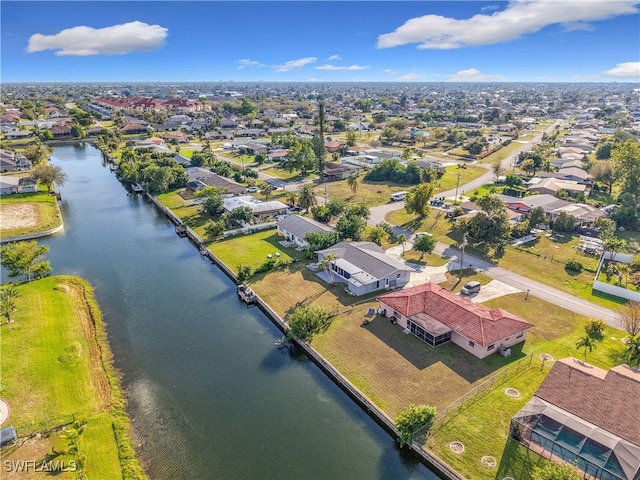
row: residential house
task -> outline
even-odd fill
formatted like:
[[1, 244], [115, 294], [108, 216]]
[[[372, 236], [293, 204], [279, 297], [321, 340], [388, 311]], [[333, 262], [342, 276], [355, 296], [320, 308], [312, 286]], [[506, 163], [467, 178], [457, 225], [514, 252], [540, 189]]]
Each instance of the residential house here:
[[328, 181], [346, 179], [352, 174], [359, 174], [359, 167], [345, 163], [340, 164], [331, 162], [326, 162], [323, 171], [323, 179]]
[[4, 175], [0, 175], [0, 195], [4, 195], [20, 193], [33, 193], [38, 191], [37, 182], [33, 178], [29, 177], [18, 178], [18, 177]]
[[333, 232], [333, 228], [309, 218], [298, 215], [292, 214], [280, 218], [277, 223], [277, 229], [278, 235], [283, 237], [288, 241], [292, 242], [297, 246], [304, 248], [310, 247], [305, 238], [307, 234], [316, 232], [325, 233]]
[[273, 201], [263, 202], [252, 196], [246, 195], [242, 196], [225, 198], [223, 201], [224, 208], [226, 212], [230, 212], [236, 208], [246, 206], [251, 209], [255, 218], [259, 220], [264, 220], [270, 217], [274, 217], [288, 213], [288, 206], [280, 201]]
[[509, 348], [525, 341], [527, 331], [534, 326], [528, 322], [499, 308], [491, 309], [455, 294], [433, 283], [428, 283], [384, 295], [378, 298], [381, 313], [433, 347], [450, 341], [479, 358], [484, 358], [498, 351], [504, 355], [510, 353]]
[[563, 190], [570, 194], [575, 195], [584, 194], [588, 193], [588, 189], [587, 185], [579, 183], [575, 181], [568, 180], [550, 177], [551, 178], [545, 178], [535, 177], [526, 182], [529, 192], [534, 193], [555, 195], [561, 190]]
[[21, 171], [28, 170], [32, 168], [32, 163], [25, 156], [9, 150], [0, 150], [0, 172], [6, 173], [7, 172]]
[[512, 418], [509, 437], [547, 458], [577, 466], [589, 478], [613, 480], [640, 480], [640, 424], [637, 419], [640, 408], [640, 370], [622, 364], [607, 371], [573, 358], [567, 358], [556, 361], [531, 400]]
[[400, 288], [409, 282], [412, 269], [402, 262], [386, 254], [383, 249], [373, 242], [349, 242], [343, 241], [331, 247], [317, 252], [319, 262], [329, 254], [334, 254], [337, 258], [330, 263], [331, 275], [335, 281], [346, 284], [349, 292], [358, 296], [384, 289], [395, 288]]
[[186, 169], [188, 176], [187, 188], [193, 191], [198, 191], [207, 186], [212, 186], [226, 189], [227, 195], [242, 195], [246, 193], [246, 187], [231, 179], [216, 174], [205, 168], [199, 167], [191, 167]]

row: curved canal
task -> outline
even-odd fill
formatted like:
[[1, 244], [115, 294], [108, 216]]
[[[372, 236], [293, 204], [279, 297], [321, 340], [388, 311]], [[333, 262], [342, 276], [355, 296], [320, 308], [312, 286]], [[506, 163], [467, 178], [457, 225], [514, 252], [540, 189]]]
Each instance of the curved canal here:
[[274, 344], [281, 334], [259, 309], [244, 307], [236, 297], [234, 284], [217, 268], [204, 259], [188, 241], [177, 236], [171, 223], [148, 202], [127, 192], [102, 161], [101, 153], [91, 145], [55, 147], [51, 160], [68, 174], [68, 181], [61, 190], [65, 232], [40, 240], [48, 245], [54, 274], [74, 274], [90, 280], [104, 316], [117, 369], [121, 372], [136, 436], [134, 442], [152, 479], [316, 479], [438, 478], [413, 457], [397, 449], [395, 442], [310, 361]]

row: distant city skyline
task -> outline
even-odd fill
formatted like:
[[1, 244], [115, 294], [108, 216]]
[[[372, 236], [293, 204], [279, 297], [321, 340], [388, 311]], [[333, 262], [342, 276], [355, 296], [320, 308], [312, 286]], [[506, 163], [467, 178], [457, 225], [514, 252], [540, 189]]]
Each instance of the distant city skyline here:
[[221, 81], [258, 82], [640, 82], [640, 0], [520, 0], [516, 1], [432, 1], [316, 2], [312, 1], [246, 2], [198, 1], [193, 2], [159, 1], [127, 2], [107, 1], [33, 2], [3, 1], [1, 15], [1, 82], [216, 82]]

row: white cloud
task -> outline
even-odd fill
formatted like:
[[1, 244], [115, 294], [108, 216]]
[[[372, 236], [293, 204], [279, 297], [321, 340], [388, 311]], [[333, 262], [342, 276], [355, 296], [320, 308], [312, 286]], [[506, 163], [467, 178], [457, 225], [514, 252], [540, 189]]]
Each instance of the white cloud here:
[[583, 30], [588, 22], [607, 19], [622, 15], [637, 14], [639, 0], [511, 0], [504, 10], [495, 12], [490, 15], [478, 14], [468, 19], [458, 19], [434, 15], [427, 15], [410, 19], [393, 32], [379, 35], [377, 48], [388, 48], [417, 42], [420, 49], [451, 49], [472, 46], [488, 45], [513, 40], [527, 34], [536, 32], [550, 25], [560, 24], [573, 30], [578, 26]]
[[507, 79], [501, 75], [495, 75], [485, 74], [474, 68], [459, 71], [452, 75], [448, 75], [448, 81], [455, 82], [472, 82], [495, 81], [503, 81]]
[[53, 35], [34, 34], [30, 37], [27, 49], [29, 53], [50, 50], [56, 50], [55, 55], [62, 56], [83, 56], [105, 54], [124, 54], [139, 51], [150, 51], [162, 47], [168, 34], [168, 29], [159, 25], [151, 25], [138, 21], [131, 22], [98, 29], [86, 26], [79, 26], [63, 30]]
[[395, 70], [390, 69], [387, 69], [383, 70], [383, 73], [391, 75], [397, 75], [399, 72]]
[[330, 61], [341, 60], [342, 58], [341, 59], [340, 55], [335, 54], [328, 57], [329, 62]]
[[295, 68], [300, 68], [305, 66], [316, 61], [317, 61], [317, 57], [306, 57], [303, 58], [292, 60], [280, 65], [275, 65], [274, 67], [276, 72], [287, 72]]
[[254, 60], [248, 59], [240, 59], [235, 62], [237, 66], [237, 69], [241, 69], [253, 67], [258, 66], [262, 66], [259, 62]]
[[407, 82], [424, 80], [426, 78], [422, 75], [420, 75], [416, 73], [412, 72], [404, 75], [400, 77], [398, 77], [397, 81]]
[[604, 76], [619, 78], [631, 78], [640, 79], [640, 62], [626, 62], [618, 64], [613, 68], [604, 72]]
[[354, 65], [346, 66], [338, 66], [330, 64], [327, 64], [315, 67], [315, 68], [319, 70], [334, 71], [344, 70], [353, 71], [365, 70], [369, 68], [369, 66]]

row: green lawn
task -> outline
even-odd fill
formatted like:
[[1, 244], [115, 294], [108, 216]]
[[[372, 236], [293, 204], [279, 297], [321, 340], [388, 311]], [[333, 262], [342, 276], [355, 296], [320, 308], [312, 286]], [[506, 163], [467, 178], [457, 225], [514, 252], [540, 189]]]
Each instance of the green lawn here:
[[271, 166], [273, 167], [261, 168], [261, 172], [276, 178], [289, 182], [299, 182], [313, 179], [318, 178], [318, 174], [314, 172], [310, 172], [303, 176], [299, 171], [290, 172], [283, 168], [279, 166]]
[[[482, 167], [470, 165], [466, 165], [465, 168], [459, 168], [455, 166], [446, 167], [445, 173], [439, 180], [436, 185], [435, 193], [453, 189], [458, 185], [464, 185], [480, 177], [488, 171]], [[458, 173], [461, 176], [458, 183]]]
[[267, 259], [267, 255], [272, 254], [279, 253], [282, 259], [290, 260], [300, 258], [303, 254], [292, 248], [284, 247], [279, 243], [283, 239], [277, 235], [275, 230], [271, 229], [247, 235], [238, 236], [218, 241], [215, 241], [207, 244], [208, 248], [224, 263], [232, 270], [237, 273], [237, 269], [238, 265], [244, 265], [256, 268], [263, 264]]
[[19, 226], [15, 228], [8, 228], [9, 223], [7, 221], [0, 223], [0, 235], [4, 237], [10, 237], [33, 234], [46, 231], [52, 229], [61, 225], [62, 219], [55, 196], [49, 194], [45, 191], [41, 191], [36, 193], [30, 193], [7, 195], [0, 196], [0, 211], [2, 211], [3, 217], [8, 219], [12, 217], [26, 220], [31, 216], [33, 221], [28, 225]]
[[[133, 453], [129, 431], [129, 422], [124, 409], [125, 402], [119, 387], [119, 381], [111, 365], [111, 357], [100, 313], [87, 283], [77, 278], [56, 276], [28, 283], [16, 284], [19, 294], [11, 324], [4, 323], [1, 327], [2, 366], [2, 396], [11, 406], [10, 423], [15, 426], [20, 436], [40, 432], [70, 420], [71, 416], [87, 425], [81, 438], [79, 455], [86, 457], [84, 472], [87, 478], [144, 478], [144, 474]], [[69, 446], [62, 431], [49, 436], [44, 434], [41, 444], [37, 438], [22, 446], [3, 447], [3, 459], [41, 461], [50, 446], [65, 451]], [[66, 462], [78, 460], [73, 454], [67, 453], [56, 458]], [[77, 478], [65, 472], [60, 478]]]

